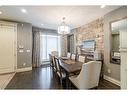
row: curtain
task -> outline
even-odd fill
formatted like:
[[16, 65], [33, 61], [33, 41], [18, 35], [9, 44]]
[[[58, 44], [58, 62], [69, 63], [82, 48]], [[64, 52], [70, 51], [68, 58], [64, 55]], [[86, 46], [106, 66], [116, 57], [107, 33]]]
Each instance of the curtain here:
[[[46, 38], [49, 36], [47, 35], [52, 36], [61, 36], [56, 32], [58, 31], [50, 29], [46, 29], [34, 27], [32, 28], [33, 36], [33, 53], [32, 58], [33, 56], [32, 61], [33, 61], [32, 64], [33, 62], [32, 66], [35, 67], [40, 67], [40, 66], [43, 62], [42, 61], [42, 57], [46, 55], [44, 54], [43, 53], [44, 50], [45, 52], [47, 51], [42, 49], [48, 49], [46, 48], [50, 46], [45, 47], [44, 45], [43, 47], [43, 43], [46, 42], [44, 40], [46, 39], [42, 39], [42, 35], [46, 35]], [[53, 41], [54, 43], [53, 39], [52, 41], [49, 42], [52, 42]], [[61, 44], [61, 40], [59, 43]]]
[[40, 59], [40, 31], [33, 31], [33, 57], [32, 55], [33, 59], [32, 57], [33, 60], [32, 64], [33, 62], [32, 66], [35, 67], [40, 67], [41, 64]]

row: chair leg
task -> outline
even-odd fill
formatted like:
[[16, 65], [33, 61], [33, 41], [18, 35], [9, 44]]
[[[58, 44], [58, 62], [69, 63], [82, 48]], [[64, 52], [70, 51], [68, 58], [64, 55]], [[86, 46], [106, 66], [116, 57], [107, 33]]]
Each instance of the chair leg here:
[[63, 84], [62, 79], [62, 78], [60, 78], [60, 83], [62, 87], [62, 82]]

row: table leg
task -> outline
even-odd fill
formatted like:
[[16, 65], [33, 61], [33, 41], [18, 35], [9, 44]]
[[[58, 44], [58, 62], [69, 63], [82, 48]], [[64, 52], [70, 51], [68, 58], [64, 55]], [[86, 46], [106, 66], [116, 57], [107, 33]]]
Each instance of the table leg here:
[[70, 88], [69, 87], [69, 73], [66, 72], [66, 89]]

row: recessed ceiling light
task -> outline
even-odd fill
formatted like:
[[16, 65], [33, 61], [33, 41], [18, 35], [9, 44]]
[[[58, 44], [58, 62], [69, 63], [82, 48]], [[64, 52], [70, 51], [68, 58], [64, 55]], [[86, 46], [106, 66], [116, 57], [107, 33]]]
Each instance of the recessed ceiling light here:
[[0, 11], [0, 14], [2, 14], [2, 11]]
[[105, 8], [107, 6], [105, 5], [101, 5], [101, 8]]
[[20, 10], [24, 13], [27, 13], [27, 10], [23, 8]]
[[44, 24], [41, 24], [42, 27]]

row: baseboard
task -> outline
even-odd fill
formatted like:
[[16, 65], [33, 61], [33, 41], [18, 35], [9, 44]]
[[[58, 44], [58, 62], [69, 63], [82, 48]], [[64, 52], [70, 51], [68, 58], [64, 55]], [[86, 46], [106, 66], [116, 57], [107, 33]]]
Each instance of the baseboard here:
[[32, 67], [27, 67], [25, 68], [21, 68], [16, 70], [16, 72], [23, 72], [32, 70]]
[[104, 75], [104, 79], [113, 83], [119, 86], [120, 86], [120, 81], [117, 80], [108, 76]]
[[4, 74], [11, 73], [15, 72], [14, 68], [0, 68], [0, 74]]

